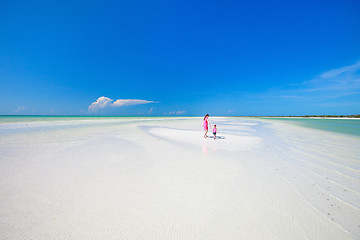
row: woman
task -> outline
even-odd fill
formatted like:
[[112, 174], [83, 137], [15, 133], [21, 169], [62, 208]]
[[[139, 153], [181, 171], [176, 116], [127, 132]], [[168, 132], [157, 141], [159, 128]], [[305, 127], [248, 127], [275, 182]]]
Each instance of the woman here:
[[208, 119], [209, 118], [209, 114], [206, 114], [204, 118], [204, 122], [203, 124], [205, 135], [204, 133], [204, 138], [207, 138], [208, 137], [207, 134], [209, 126], [209, 124], [211, 128], [211, 126]]

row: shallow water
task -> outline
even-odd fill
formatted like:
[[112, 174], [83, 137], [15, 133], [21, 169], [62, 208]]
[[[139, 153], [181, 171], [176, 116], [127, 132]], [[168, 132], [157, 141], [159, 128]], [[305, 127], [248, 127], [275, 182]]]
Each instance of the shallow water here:
[[282, 121], [310, 128], [322, 130], [347, 134], [358, 136], [360, 136], [360, 119], [323, 119], [303, 118], [265, 118], [268, 119]]

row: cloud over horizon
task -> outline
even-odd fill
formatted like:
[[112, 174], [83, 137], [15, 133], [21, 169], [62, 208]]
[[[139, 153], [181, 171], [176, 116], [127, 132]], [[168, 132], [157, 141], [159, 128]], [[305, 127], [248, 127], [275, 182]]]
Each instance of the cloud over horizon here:
[[23, 105], [21, 106], [20, 106], [15, 110], [13, 111], [16, 113], [21, 112], [25, 110], [25, 106]]
[[187, 111], [183, 110], [174, 111], [176, 110], [170, 112], [167, 114], [172, 115], [181, 115], [187, 113], [185, 112]]
[[155, 101], [151, 101], [138, 99], [119, 99], [115, 101], [107, 97], [101, 96], [103, 97], [100, 97], [88, 107], [88, 111], [91, 112], [96, 112], [100, 109], [103, 109], [109, 107], [121, 107], [125, 106], [138, 105], [151, 103], [155, 103]]

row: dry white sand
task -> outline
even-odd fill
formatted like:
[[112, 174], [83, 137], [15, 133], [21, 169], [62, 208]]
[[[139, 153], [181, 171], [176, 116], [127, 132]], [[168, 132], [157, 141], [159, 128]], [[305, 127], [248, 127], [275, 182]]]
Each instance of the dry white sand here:
[[219, 128], [218, 140], [202, 138], [202, 118], [165, 119], [156, 118], [152, 119], [84, 120], [7, 124], [0, 124], [0, 239], [335, 239], [360, 239], [360, 138], [334, 133], [309, 129], [277, 121], [236, 118], [210, 118]]

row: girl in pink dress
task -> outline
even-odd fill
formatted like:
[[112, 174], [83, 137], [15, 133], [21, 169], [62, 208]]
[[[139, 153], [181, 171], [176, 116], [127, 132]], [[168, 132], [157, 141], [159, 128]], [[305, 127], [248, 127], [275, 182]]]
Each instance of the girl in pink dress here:
[[205, 135], [204, 133], [204, 138], [207, 138], [208, 137], [207, 134], [209, 126], [210, 125], [209, 122], [208, 117], [209, 119], [209, 114], [206, 114], [204, 118], [204, 122], [203, 124]]
[[216, 125], [214, 125], [213, 131], [214, 139], [216, 139], [216, 135], [217, 131]]

